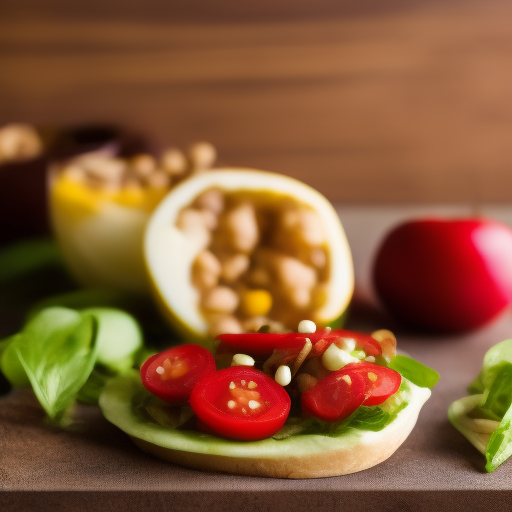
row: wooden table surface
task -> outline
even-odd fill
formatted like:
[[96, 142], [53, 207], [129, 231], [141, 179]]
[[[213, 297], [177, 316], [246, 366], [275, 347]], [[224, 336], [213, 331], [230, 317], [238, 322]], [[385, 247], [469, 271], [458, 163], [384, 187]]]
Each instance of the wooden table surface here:
[[[512, 495], [512, 460], [491, 474], [484, 473], [484, 458], [448, 422], [446, 412], [450, 403], [464, 394], [467, 385], [479, 371], [484, 353], [490, 346], [512, 336], [512, 314], [510, 310], [485, 328], [460, 336], [436, 336], [410, 332], [394, 324], [375, 308], [368, 277], [372, 254], [383, 233], [398, 220], [407, 216], [427, 213], [464, 214], [467, 209], [460, 207], [385, 208], [350, 208], [345, 206], [338, 209], [353, 250], [358, 285], [357, 302], [348, 326], [363, 330], [390, 327], [397, 333], [400, 348], [441, 373], [441, 379], [420, 414], [417, 425], [407, 440], [389, 460], [369, 470], [347, 476], [308, 480], [284, 480], [228, 475], [191, 470], [158, 460], [143, 453], [132, 444], [127, 436], [103, 419], [98, 408], [79, 406], [76, 427], [66, 431], [53, 428], [44, 423], [43, 413], [30, 392], [18, 390], [0, 399], [0, 489], [0, 510], [88, 510], [99, 508], [103, 510], [134, 510], [150, 506], [158, 510], [225, 510], [227, 505], [252, 510], [309, 510], [319, 507], [323, 510], [343, 510], [343, 506], [382, 511], [401, 510], [472, 510], [503, 511], [508, 509]], [[507, 222], [512, 222], [512, 209], [490, 209], [486, 211]]]
[[512, 65], [512, 3], [507, 0], [345, 0], [237, 2], [233, 0], [161, 0], [133, 1], [1, 0], [0, 11], [0, 124], [22, 120], [45, 126], [103, 121], [120, 124], [149, 135], [160, 144], [185, 146], [198, 139], [210, 140], [218, 147], [221, 164], [260, 168], [292, 175], [314, 186], [334, 201], [385, 203], [423, 201], [508, 201], [512, 199]]

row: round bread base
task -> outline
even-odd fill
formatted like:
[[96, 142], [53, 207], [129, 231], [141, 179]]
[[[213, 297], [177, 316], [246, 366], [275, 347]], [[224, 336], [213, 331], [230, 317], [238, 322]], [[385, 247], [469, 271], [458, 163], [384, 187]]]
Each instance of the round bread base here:
[[306, 478], [317, 478], [343, 475], [365, 470], [378, 464], [390, 457], [405, 440], [415, 425], [420, 408], [408, 406], [393, 422], [368, 440], [364, 437], [351, 447], [324, 451], [295, 456], [261, 457], [237, 457], [212, 454], [197, 453], [166, 448], [151, 443], [131, 435], [133, 442], [144, 451], [165, 460], [184, 466], [197, 469], [256, 476], [297, 479]]

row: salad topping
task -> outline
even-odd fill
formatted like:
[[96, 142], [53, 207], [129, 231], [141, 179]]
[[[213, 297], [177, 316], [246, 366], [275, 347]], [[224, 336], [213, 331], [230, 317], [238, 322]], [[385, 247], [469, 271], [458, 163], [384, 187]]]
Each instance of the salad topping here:
[[[185, 405], [188, 401], [196, 417], [195, 426], [201, 431], [240, 440], [254, 440], [307, 430], [316, 422], [339, 425], [361, 408], [378, 414], [383, 426], [394, 417], [401, 407], [406, 405], [408, 396], [407, 386], [399, 372], [391, 367], [396, 357], [404, 375], [413, 378], [414, 374], [426, 374], [434, 382], [435, 372], [403, 356], [394, 356], [397, 341], [389, 331], [378, 331], [371, 336], [346, 330], [318, 329], [312, 321], [304, 321], [299, 325], [302, 332], [274, 333], [224, 334], [219, 336], [215, 360], [205, 349], [196, 345], [179, 346], [152, 357], [143, 366], [141, 372], [144, 386], [158, 397], [174, 405]], [[391, 405], [387, 404], [389, 398], [402, 389]], [[221, 369], [215, 372], [215, 364]], [[327, 430], [336, 427], [326, 425]]]

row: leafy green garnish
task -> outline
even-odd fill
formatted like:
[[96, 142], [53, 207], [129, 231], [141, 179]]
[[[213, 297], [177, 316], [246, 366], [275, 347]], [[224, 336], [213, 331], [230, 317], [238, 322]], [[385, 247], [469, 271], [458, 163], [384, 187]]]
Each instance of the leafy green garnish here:
[[77, 395], [77, 400], [83, 403], [94, 405], [98, 404], [99, 397], [107, 381], [118, 374], [116, 372], [102, 365], [96, 364], [84, 385], [82, 386]]
[[468, 387], [467, 389], [469, 394], [483, 394], [485, 387], [482, 381], [482, 371], [471, 383]]
[[30, 382], [37, 398], [51, 420], [57, 423], [63, 423], [68, 410], [75, 400], [79, 390], [85, 383], [93, 369], [96, 358], [97, 321], [90, 315], [83, 317], [77, 312], [62, 308], [50, 308], [40, 313], [27, 325], [22, 334], [15, 342], [15, 350]]
[[505, 414], [512, 404], [512, 363], [506, 363], [501, 366], [490, 388], [485, 401], [481, 407], [490, 412], [493, 417], [499, 421]]
[[29, 319], [42, 310], [51, 307], [63, 307], [80, 310], [87, 308], [117, 308], [126, 309], [137, 308], [140, 302], [139, 298], [133, 297], [129, 294], [107, 289], [92, 289], [82, 289], [62, 294], [47, 297], [32, 306], [28, 315]]
[[81, 312], [61, 307], [45, 308], [30, 319], [22, 331], [2, 342], [3, 353], [0, 358], [0, 366], [5, 377], [15, 386], [31, 386], [38, 399], [50, 418], [57, 423], [64, 423], [66, 414], [72, 403], [77, 399], [89, 403], [97, 403], [100, 394], [107, 380], [113, 376], [131, 369], [143, 346], [141, 329], [137, 321], [130, 315], [123, 311], [111, 308], [91, 308]]
[[505, 340], [491, 348], [485, 355], [482, 370], [475, 380], [471, 383], [468, 389], [471, 395], [458, 400], [451, 405], [448, 414], [450, 421], [486, 458], [486, 471], [492, 472], [512, 455], [512, 340]]
[[337, 422], [325, 422], [315, 418], [311, 418], [289, 417], [282, 429], [273, 436], [274, 439], [281, 440], [296, 435], [314, 434], [335, 437], [339, 436], [351, 430], [374, 431], [374, 432], [382, 430], [396, 418], [399, 412], [409, 404], [410, 388], [406, 381], [403, 381], [398, 391], [379, 406], [360, 406], [352, 415]]
[[486, 471], [491, 472], [495, 470], [500, 465], [512, 455], [512, 407], [510, 407], [503, 417], [503, 418], [499, 426], [491, 435], [485, 454], [487, 463], [486, 464]]
[[434, 370], [409, 357], [401, 355], [397, 355], [389, 362], [388, 366], [392, 369], [400, 373], [404, 377], [413, 383], [420, 387], [423, 387], [431, 389], [436, 385], [439, 379], [439, 374]]

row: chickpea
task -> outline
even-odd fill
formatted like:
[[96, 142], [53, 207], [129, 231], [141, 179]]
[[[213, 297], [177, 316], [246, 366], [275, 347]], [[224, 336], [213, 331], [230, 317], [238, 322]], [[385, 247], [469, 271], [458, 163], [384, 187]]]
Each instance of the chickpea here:
[[210, 189], [199, 196], [194, 202], [194, 206], [200, 209], [210, 210], [216, 214], [220, 214], [224, 208], [224, 195], [221, 190], [217, 189]]
[[16, 124], [12, 123], [5, 126], [0, 129], [0, 162], [5, 161], [25, 160], [37, 157], [43, 150], [43, 145], [38, 133], [32, 126], [25, 124]]
[[171, 176], [180, 176], [184, 175], [187, 169], [188, 165], [187, 159], [183, 153], [183, 152], [176, 148], [172, 148], [165, 151], [162, 155], [160, 161], [164, 171]]
[[259, 230], [254, 206], [249, 203], [244, 203], [226, 212], [221, 220], [219, 228], [219, 242], [222, 242], [224, 246], [239, 252], [248, 253], [252, 252], [256, 246], [259, 240]]
[[170, 188], [171, 184], [171, 179], [168, 175], [163, 172], [159, 171], [160, 172], [154, 172], [147, 177], [146, 180], [147, 184], [152, 188]]
[[239, 302], [239, 298], [235, 291], [228, 287], [223, 286], [219, 286], [212, 289], [203, 296], [202, 305], [207, 311], [222, 313], [232, 313], [237, 309]]
[[215, 147], [211, 144], [207, 142], [198, 142], [190, 147], [188, 156], [192, 166], [193, 172], [201, 171], [212, 167], [217, 157], [217, 153]]
[[144, 154], [138, 154], [131, 158], [129, 163], [131, 168], [136, 176], [143, 179], [149, 177], [156, 169], [156, 161], [154, 157], [148, 154], [142, 153]]
[[318, 246], [325, 242], [325, 230], [321, 220], [316, 212], [303, 208], [296, 208], [298, 209], [285, 210], [281, 215], [279, 221], [279, 227], [283, 238], [294, 245], [302, 243], [311, 246]]
[[213, 320], [210, 326], [209, 333], [213, 338], [221, 334], [229, 333], [234, 334], [239, 334], [243, 332], [240, 322], [236, 318], [232, 316], [222, 316], [214, 320]]
[[250, 260], [247, 254], [240, 253], [229, 256], [222, 261], [222, 267], [221, 276], [223, 280], [229, 283], [235, 282], [244, 272], [246, 272], [250, 265]]
[[221, 270], [221, 266], [219, 260], [214, 254], [207, 250], [203, 250], [196, 259], [193, 266], [193, 282], [196, 287], [206, 289], [215, 287], [218, 283]]

